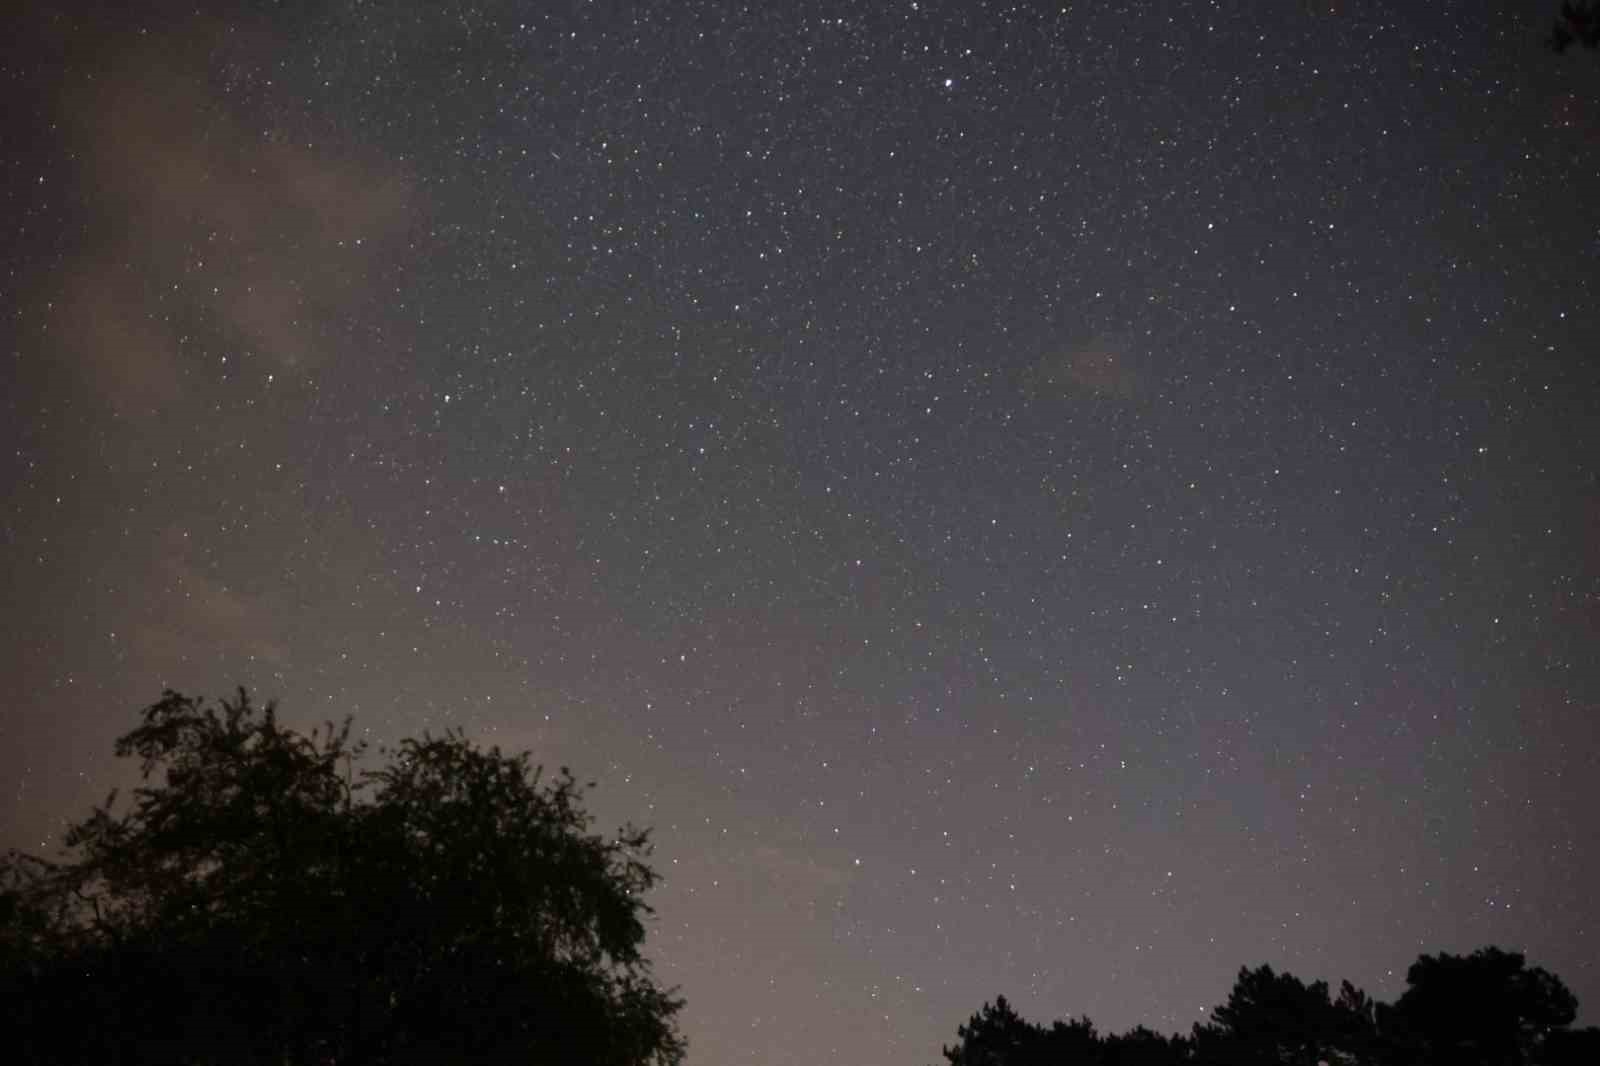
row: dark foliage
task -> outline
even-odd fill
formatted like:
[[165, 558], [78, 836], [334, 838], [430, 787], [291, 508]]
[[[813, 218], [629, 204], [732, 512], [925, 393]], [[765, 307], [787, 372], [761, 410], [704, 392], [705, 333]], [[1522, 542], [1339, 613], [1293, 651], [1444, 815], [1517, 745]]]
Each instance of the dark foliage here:
[[0, 1044], [19, 1063], [372, 1064], [573, 1062], [612, 1066], [678, 1063], [684, 1046], [672, 1022], [681, 1003], [655, 984], [641, 951], [653, 872], [645, 863], [647, 835], [629, 828], [608, 839], [590, 833], [579, 786], [565, 770], [549, 783], [522, 757], [477, 749], [458, 734], [405, 741], [380, 770], [355, 771], [363, 750], [344, 726], [305, 736], [279, 726], [272, 705], [258, 709], [241, 689], [237, 700], [211, 705], [168, 692], [116, 746], [118, 756], [140, 758], [146, 783], [120, 808], [115, 795], [69, 831], [67, 859], [54, 863], [12, 852], [0, 874], [0, 992], [7, 1005]]
[[1074, 1066], [1100, 1062], [1101, 1041], [1088, 1019], [1066, 1022], [1058, 1021], [1048, 1028], [1023, 1021], [1002, 995], [993, 1005], [986, 1004], [963, 1026], [958, 1027], [958, 1045], [942, 1049], [951, 1066]]
[[1282, 1063], [1288, 1066], [1313, 1066], [1333, 1058], [1364, 1037], [1360, 1021], [1330, 999], [1327, 983], [1319, 981], [1308, 986], [1288, 973], [1276, 974], [1269, 965], [1252, 970], [1242, 968], [1226, 1004], [1212, 1011], [1213, 1023], [1196, 1028], [1195, 1037], [1202, 1059], [1250, 1066]]
[[1025, 1021], [1002, 996], [957, 1029], [958, 1044], [942, 1049], [949, 1066], [1334, 1066], [1568, 1066], [1600, 1063], [1600, 1029], [1571, 1030], [1577, 1003], [1559, 979], [1537, 967], [1527, 967], [1522, 955], [1486, 948], [1467, 956], [1421, 956], [1408, 973], [1408, 989], [1394, 1005], [1379, 1003], [1346, 981], [1335, 998], [1324, 981], [1308, 984], [1268, 966], [1241, 969], [1226, 1003], [1214, 1009], [1208, 1023], [1195, 1026], [1190, 1037], [1165, 1037], [1141, 1026], [1123, 1035], [1099, 1036], [1087, 1018], [1046, 1027]]
[[1577, 1000], [1556, 977], [1538, 967], [1527, 968], [1523, 955], [1488, 947], [1463, 957], [1444, 954], [1420, 957], [1407, 973], [1408, 988], [1395, 1005], [1398, 1021], [1423, 1051], [1426, 1063], [1479, 1066], [1541, 1061], [1548, 1033], [1567, 1029], [1576, 1017]]

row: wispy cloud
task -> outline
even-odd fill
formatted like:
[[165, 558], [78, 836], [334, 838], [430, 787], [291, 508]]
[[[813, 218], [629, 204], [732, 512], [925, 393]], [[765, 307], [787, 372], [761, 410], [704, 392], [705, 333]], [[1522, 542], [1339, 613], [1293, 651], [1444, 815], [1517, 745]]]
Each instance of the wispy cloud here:
[[[305, 373], [332, 357], [323, 336], [328, 326], [372, 294], [372, 276], [388, 246], [408, 225], [414, 189], [401, 169], [367, 154], [309, 141], [303, 129], [261, 125], [234, 101], [226, 72], [217, 70], [217, 30], [201, 19], [185, 27], [145, 39], [115, 55], [92, 73], [65, 79], [57, 100], [59, 117], [75, 148], [79, 193], [90, 210], [89, 224], [74, 257], [46, 283], [56, 358], [73, 369], [102, 401], [123, 415], [146, 414], [169, 407], [199, 387], [194, 363], [218, 351], [254, 356], [269, 373]], [[261, 33], [247, 47], [269, 55], [279, 45]]]

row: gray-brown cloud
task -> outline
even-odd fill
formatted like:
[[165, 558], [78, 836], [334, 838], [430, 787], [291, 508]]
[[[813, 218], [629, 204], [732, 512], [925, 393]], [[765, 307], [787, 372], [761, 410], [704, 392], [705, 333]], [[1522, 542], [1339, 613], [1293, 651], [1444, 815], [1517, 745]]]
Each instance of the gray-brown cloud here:
[[192, 662], [205, 655], [243, 657], [269, 665], [285, 662], [280, 605], [262, 602], [262, 597], [239, 591], [198, 563], [195, 549], [185, 531], [171, 527], [160, 537], [157, 557], [142, 593], [149, 603], [150, 618], [127, 625], [129, 648], [140, 668], [168, 676], [183, 676], [192, 670]]
[[[305, 128], [263, 127], [233, 99], [225, 72], [217, 72], [218, 30], [199, 19], [184, 28], [145, 38], [89, 73], [65, 77], [57, 102], [59, 117], [76, 154], [80, 192], [93, 213], [77, 255], [47, 284], [56, 352], [104, 403], [126, 415], [166, 409], [198, 388], [192, 361], [217, 350], [255, 356], [274, 374], [312, 370], [330, 357], [322, 332], [372, 293], [370, 278], [381, 256], [407, 225], [414, 193], [400, 169], [360, 153], [315, 142]], [[268, 34], [256, 34], [246, 48], [270, 57], [277, 45]]]
[[1143, 391], [1143, 380], [1131, 363], [1126, 345], [1110, 337], [1097, 337], [1086, 344], [1047, 352], [1033, 368], [1030, 384], [1033, 395], [1047, 395], [1053, 392], [1081, 392], [1127, 400], [1136, 399]]

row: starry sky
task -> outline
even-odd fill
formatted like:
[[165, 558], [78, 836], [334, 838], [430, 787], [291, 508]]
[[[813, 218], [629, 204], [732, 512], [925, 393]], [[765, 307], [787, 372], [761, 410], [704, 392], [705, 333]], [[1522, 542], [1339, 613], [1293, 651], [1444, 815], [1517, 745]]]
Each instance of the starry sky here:
[[349, 715], [374, 743], [453, 727], [592, 779], [599, 823], [653, 825], [661, 885], [648, 944], [662, 980], [681, 987], [692, 1063], [922, 1065], [983, 1001], [1005, 993], [1024, 1015], [1183, 1031], [1225, 997], [1239, 965], [1265, 963], [1394, 997], [1416, 954], [1499, 944], [1562, 976], [1600, 1022], [1600, 724], [1600, 327], [1600, 60], [1541, 50], [1556, 4], [1218, 3], [414, 2], [341, 0], [289, 5], [36, 5], [3, 55], [4, 339], [0, 418], [5, 590], [0, 600], [0, 837], [41, 852], [126, 773], [109, 749], [164, 687], [216, 696], [244, 683], [300, 726]]

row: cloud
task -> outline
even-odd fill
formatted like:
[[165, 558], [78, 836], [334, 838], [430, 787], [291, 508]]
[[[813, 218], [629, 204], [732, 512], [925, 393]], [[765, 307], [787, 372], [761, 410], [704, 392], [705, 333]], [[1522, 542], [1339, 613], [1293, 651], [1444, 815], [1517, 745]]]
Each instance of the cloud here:
[[109, 257], [81, 261], [62, 279], [60, 327], [54, 339], [101, 396], [120, 415], [169, 408], [181, 395], [180, 374], [172, 352], [173, 342], [168, 329], [152, 312], [138, 274], [131, 265], [119, 265]]
[[1035, 366], [1031, 375], [1032, 392], [1036, 395], [1058, 392], [1077, 392], [1128, 400], [1137, 398], [1143, 390], [1143, 381], [1131, 363], [1126, 345], [1110, 338], [1100, 337], [1083, 346], [1046, 353]]
[[[152, 413], [204, 389], [192, 363], [217, 352], [254, 356], [272, 373], [310, 372], [331, 357], [323, 338], [328, 327], [373, 294], [373, 277], [392, 243], [408, 227], [415, 194], [400, 168], [355, 150], [313, 140], [304, 121], [265, 126], [237, 102], [219, 65], [220, 29], [198, 18], [180, 29], [149, 37], [64, 77], [55, 104], [76, 165], [76, 183], [90, 214], [78, 252], [47, 285], [57, 357], [72, 368], [102, 401], [123, 414]], [[255, 34], [244, 47], [269, 57], [283, 46], [268, 34]]]
[[760, 888], [767, 893], [779, 893], [817, 903], [831, 901], [847, 890], [855, 879], [855, 871], [853, 867], [826, 862], [809, 853], [768, 845], [755, 847], [750, 856], [750, 871], [761, 880]]
[[138, 664], [147, 671], [175, 676], [187, 673], [186, 664], [216, 656], [240, 656], [267, 664], [282, 664], [288, 657], [276, 619], [282, 613], [258, 597], [239, 592], [195, 563], [189, 534], [172, 527], [159, 540], [160, 555], [148, 576], [145, 594], [152, 609], [149, 619], [127, 624], [128, 642]]

